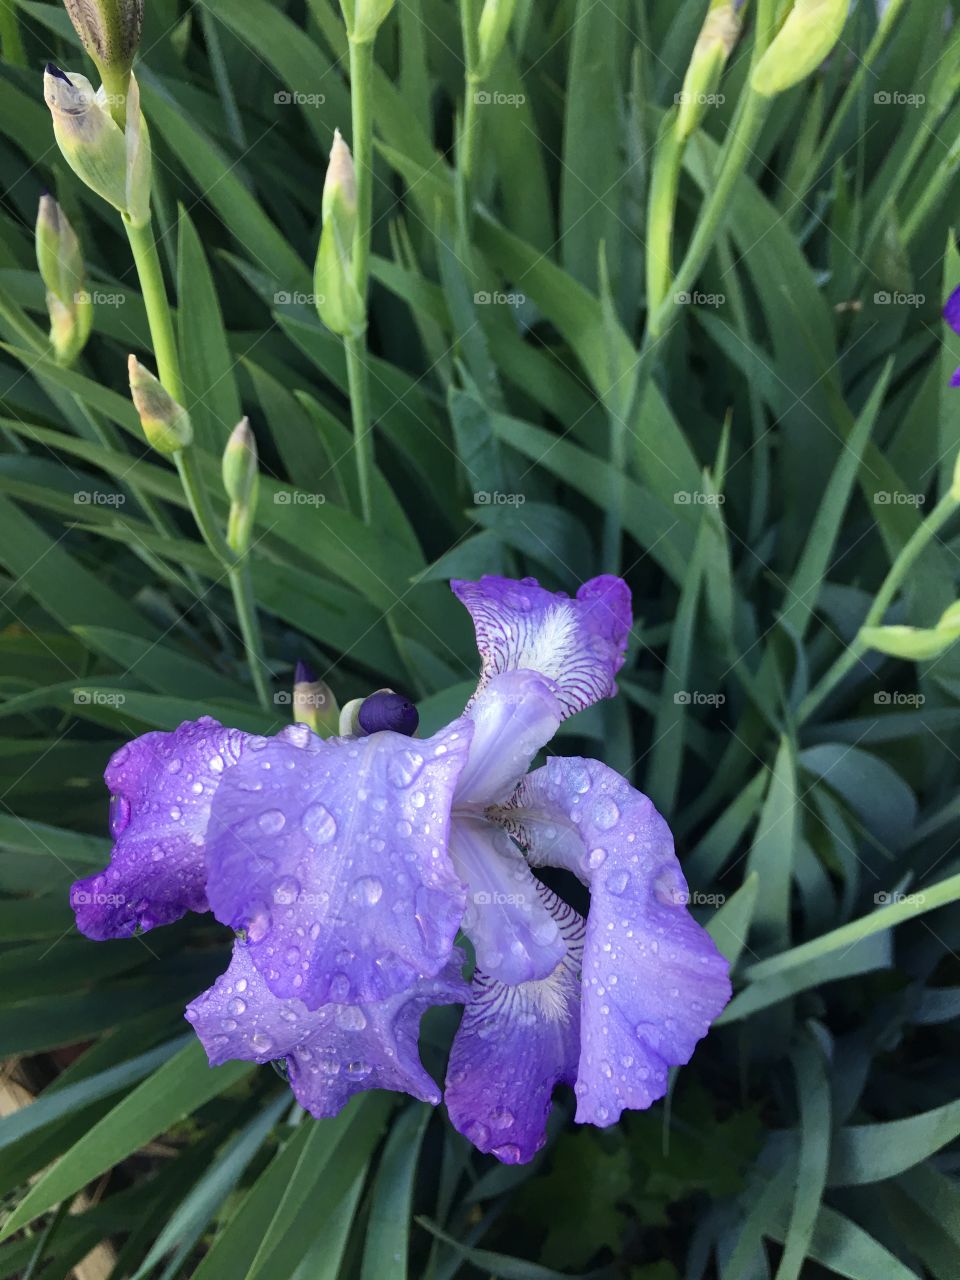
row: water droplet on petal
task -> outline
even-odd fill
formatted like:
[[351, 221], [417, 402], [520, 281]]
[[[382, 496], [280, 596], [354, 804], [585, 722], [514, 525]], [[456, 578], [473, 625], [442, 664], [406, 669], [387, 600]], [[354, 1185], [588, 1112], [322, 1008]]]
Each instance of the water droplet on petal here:
[[360, 905], [374, 905], [381, 899], [383, 892], [383, 883], [375, 877], [365, 876], [355, 881], [351, 889], [351, 900]]
[[262, 832], [269, 835], [276, 834], [284, 827], [286, 819], [284, 814], [278, 809], [272, 809], [266, 811], [259, 816], [258, 823], [259, 827]]
[[230, 1013], [238, 1016], [243, 1014], [246, 1009], [246, 1004], [242, 999], [234, 998], [228, 1003], [227, 1008]]
[[362, 1010], [357, 1005], [342, 1005], [337, 1007], [336, 1019], [337, 1024], [341, 1029], [351, 1031], [361, 1031], [367, 1026], [367, 1020]]
[[591, 850], [586, 857], [586, 866], [591, 869], [596, 869], [600, 867], [606, 859], [607, 855], [606, 850], [601, 847], [598, 847]]
[[387, 767], [387, 777], [394, 786], [402, 788], [409, 787], [415, 781], [422, 771], [424, 763], [424, 757], [418, 752], [411, 749], [405, 749], [395, 753], [391, 758]]
[[593, 816], [595, 824], [600, 830], [608, 830], [614, 827], [620, 818], [620, 811], [614, 800], [608, 796], [599, 797], [594, 807]]
[[273, 1047], [273, 1042], [269, 1036], [262, 1032], [257, 1032], [252, 1036], [250, 1041], [251, 1045], [258, 1054], [269, 1052]]
[[337, 828], [336, 820], [329, 810], [322, 804], [316, 803], [310, 805], [305, 811], [301, 820], [301, 825], [304, 832], [314, 844], [325, 844], [330, 842], [336, 834]]
[[611, 873], [607, 878], [606, 883], [606, 887], [610, 893], [619, 896], [625, 893], [630, 883], [630, 878], [627, 872], [621, 871]]

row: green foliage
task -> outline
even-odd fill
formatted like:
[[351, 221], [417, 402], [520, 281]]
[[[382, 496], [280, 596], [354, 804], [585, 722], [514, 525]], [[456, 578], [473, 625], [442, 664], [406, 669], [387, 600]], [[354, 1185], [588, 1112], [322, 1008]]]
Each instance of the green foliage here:
[[[953, 0], [890, 4], [881, 26], [872, 4], [787, 6], [755, 0], [717, 84], [676, 133], [676, 105], [708, 4], [450, 1], [357, 7], [376, 37], [369, 102], [374, 141], [368, 309], [370, 476], [358, 475], [354, 445], [355, 372], [312, 298], [323, 183], [335, 126], [353, 143], [347, 31], [332, 0], [147, 0], [137, 75], [153, 153], [153, 226], [193, 442], [191, 476], [221, 537], [229, 517], [220, 459], [238, 420], [249, 415], [261, 468], [243, 573], [226, 574], [217, 538], [201, 536], [176, 468], [146, 447], [125, 379], [129, 352], [159, 371], [153, 294], [137, 274], [119, 218], [61, 160], [41, 91], [46, 60], [94, 74], [60, 0], [0, 4], [0, 1044], [40, 1097], [0, 1120], [0, 1276], [63, 1277], [101, 1241], [113, 1247], [111, 1280], [558, 1277], [954, 1280], [960, 1273], [958, 1022], [960, 1018], [960, 646], [956, 646], [960, 544], [954, 476], [960, 441], [959, 340], [941, 326], [940, 305], [960, 279], [953, 229], [960, 184], [951, 142], [960, 130], [960, 29]], [[487, 572], [530, 573], [559, 590], [605, 570], [627, 576], [637, 617], [619, 697], [565, 724], [561, 749], [600, 756], [656, 800], [675, 832], [695, 911], [733, 965], [735, 998], [663, 1103], [604, 1132], [573, 1127], [570, 1096], [560, 1095], [547, 1147], [530, 1166], [507, 1168], [475, 1153], [438, 1114], [391, 1095], [369, 1094], [324, 1123], [305, 1118], [270, 1068], [207, 1066], [182, 1009], [225, 968], [227, 932], [200, 917], [117, 944], [91, 944], [73, 931], [67, 888], [107, 859], [104, 763], [129, 737], [203, 714], [266, 733], [288, 722], [294, 662], [307, 659], [343, 704], [387, 685], [417, 697], [427, 730], [460, 711], [476, 672], [470, 627], [443, 580]], [[82, 247], [93, 331], [72, 367], [56, 359], [33, 229], [42, 190], [53, 191]], [[452, 1025], [441, 1018], [425, 1035], [425, 1059], [439, 1077]], [[269, 696], [258, 705], [249, 661], [259, 628]], [[803, 25], [829, 7], [832, 49]]]

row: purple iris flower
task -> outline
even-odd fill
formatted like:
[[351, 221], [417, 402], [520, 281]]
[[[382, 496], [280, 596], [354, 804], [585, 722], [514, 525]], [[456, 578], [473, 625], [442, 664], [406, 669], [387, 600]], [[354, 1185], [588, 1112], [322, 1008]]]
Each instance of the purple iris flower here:
[[[945, 305], [943, 313], [944, 319], [955, 332], [960, 334], [960, 285], [952, 292]], [[960, 368], [958, 368], [951, 377], [949, 386], [960, 387]]]
[[[238, 935], [227, 972], [186, 1010], [214, 1065], [228, 1059], [283, 1060], [298, 1101], [316, 1116], [334, 1115], [358, 1090], [388, 1087], [436, 1104], [441, 1094], [419, 1060], [419, 1018], [432, 1005], [462, 1003], [466, 1009], [451, 1050], [444, 1095], [452, 1123], [477, 1146], [508, 1164], [529, 1160], [542, 1145], [554, 1086], [573, 1085], [579, 1122], [612, 1125], [626, 1108], [646, 1108], [666, 1092], [669, 1067], [686, 1062], [731, 995], [726, 962], [687, 910], [687, 890], [666, 824], [648, 799], [598, 761], [556, 756], [532, 773], [529, 766], [568, 715], [614, 693], [632, 620], [629, 591], [622, 579], [606, 576], [585, 583], [574, 599], [525, 581], [491, 577], [451, 585], [473, 618], [482, 662], [481, 682], [462, 716], [426, 740], [382, 728], [358, 737], [321, 739], [299, 724], [269, 739], [246, 735], [205, 719], [138, 739], [116, 753], [105, 774], [113, 796], [114, 851], [107, 870], [73, 886], [79, 929], [93, 938], [126, 936], [207, 908]], [[561, 867], [579, 877], [591, 892], [586, 921], [534, 874], [543, 866]], [[460, 931], [477, 957], [473, 982], [464, 983]]]

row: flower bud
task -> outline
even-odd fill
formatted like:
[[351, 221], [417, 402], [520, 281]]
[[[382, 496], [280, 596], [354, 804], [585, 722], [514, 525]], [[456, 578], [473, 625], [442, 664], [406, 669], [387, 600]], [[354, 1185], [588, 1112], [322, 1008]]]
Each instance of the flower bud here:
[[66, 10], [86, 50], [99, 69], [102, 77], [111, 72], [124, 76], [129, 73], [140, 40], [143, 18], [143, 0], [64, 0]]
[[779, 31], [754, 68], [751, 77], [751, 85], [755, 92], [771, 98], [791, 88], [816, 69], [830, 53], [839, 39], [850, 8], [849, 0], [796, 0]]
[[103, 86], [95, 92], [86, 77], [76, 73], [68, 74], [48, 63], [44, 78], [44, 95], [52, 116], [56, 140], [65, 160], [84, 183], [123, 214], [136, 227], [148, 222], [151, 178], [151, 156], [149, 138], [141, 112], [139, 90], [135, 77], [131, 73], [126, 100], [126, 125], [121, 129], [106, 107], [107, 96]]
[[36, 254], [39, 271], [46, 288], [46, 301], [51, 323], [50, 338], [58, 364], [69, 366], [81, 352], [89, 336], [92, 325], [92, 302], [87, 291], [82, 253], [78, 239], [65, 215], [53, 197], [45, 194], [41, 198], [36, 225]]
[[394, 0], [341, 0], [341, 7], [350, 39], [357, 43], [367, 42], [374, 39], [379, 29], [389, 14], [393, 6]]
[[318, 314], [325, 325], [339, 336], [358, 336], [366, 327], [366, 308], [353, 276], [353, 243], [357, 225], [357, 198], [355, 169], [349, 148], [336, 129], [323, 189], [322, 206], [323, 222], [315, 267], [314, 280]]
[[960, 454], [958, 454], [954, 469], [950, 491], [950, 495], [955, 501], [960, 502]]
[[338, 731], [340, 711], [333, 693], [325, 682], [319, 679], [306, 663], [298, 661], [296, 665], [293, 696], [293, 713], [295, 722], [305, 724], [321, 737], [335, 736]]
[[136, 356], [130, 355], [128, 363], [129, 379], [132, 398], [148, 443], [160, 453], [171, 454], [187, 447], [192, 441], [193, 436], [192, 425], [187, 411], [172, 398], [156, 377], [137, 361]]
[[255, 438], [249, 424], [249, 420], [245, 417], [233, 430], [225, 448], [222, 461], [222, 475], [224, 487], [231, 502], [227, 539], [229, 545], [239, 556], [248, 549], [256, 510], [259, 487], [258, 455]]
[[357, 719], [360, 731], [366, 735], [386, 730], [413, 737], [419, 726], [419, 714], [415, 705], [402, 695], [389, 690], [380, 690], [364, 700], [359, 710]]
[[686, 139], [695, 131], [705, 112], [707, 100], [716, 90], [727, 60], [739, 36], [741, 24], [735, 5], [727, 0], [713, 0], [695, 45], [679, 97], [679, 109], [677, 121], [677, 131], [680, 139]]
[[365, 699], [355, 698], [344, 705], [339, 714], [338, 734], [342, 737], [349, 737], [360, 736], [359, 719], [359, 711]]
[[478, 56], [477, 75], [479, 79], [487, 79], [506, 42], [516, 6], [516, 0], [484, 0], [478, 26]]

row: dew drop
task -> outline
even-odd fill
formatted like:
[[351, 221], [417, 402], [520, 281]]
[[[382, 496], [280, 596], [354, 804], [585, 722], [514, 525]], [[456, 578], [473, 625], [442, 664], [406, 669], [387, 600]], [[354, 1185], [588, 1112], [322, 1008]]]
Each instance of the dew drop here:
[[242, 1015], [246, 1009], [246, 1004], [242, 999], [234, 998], [228, 1003], [227, 1008], [230, 1013], [237, 1016]]
[[302, 829], [309, 839], [315, 844], [325, 844], [330, 842], [336, 834], [337, 828], [336, 820], [324, 804], [316, 803], [310, 805], [304, 813], [301, 822]]
[[607, 796], [599, 798], [594, 807], [593, 817], [595, 825], [602, 830], [609, 830], [616, 825], [621, 815], [618, 806], [612, 798]]
[[363, 1012], [357, 1005], [342, 1005], [337, 1007], [336, 1016], [337, 1025], [343, 1030], [354, 1031], [361, 1031], [367, 1026], [367, 1019]]
[[591, 869], [596, 869], [600, 867], [606, 859], [607, 855], [606, 850], [601, 847], [598, 847], [591, 850], [586, 857], [586, 866]]
[[255, 1049], [257, 1053], [268, 1053], [273, 1047], [273, 1041], [269, 1036], [262, 1032], [257, 1032], [251, 1038], [251, 1046]]
[[618, 871], [611, 874], [606, 881], [606, 886], [609, 892], [618, 896], [623, 895], [626, 891], [630, 882], [630, 876], [624, 871]]
[[351, 889], [351, 900], [360, 905], [374, 906], [381, 898], [383, 893], [383, 884], [378, 878], [370, 876], [364, 876], [355, 881]]
[[394, 754], [387, 767], [387, 778], [396, 787], [403, 788], [411, 786], [420, 774], [424, 765], [424, 757], [418, 752], [411, 749], [404, 749]]

